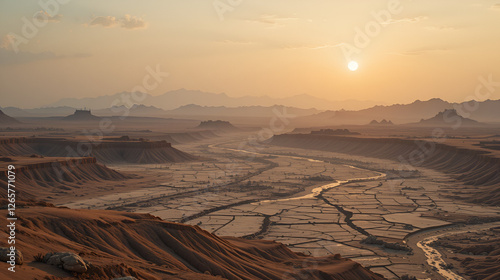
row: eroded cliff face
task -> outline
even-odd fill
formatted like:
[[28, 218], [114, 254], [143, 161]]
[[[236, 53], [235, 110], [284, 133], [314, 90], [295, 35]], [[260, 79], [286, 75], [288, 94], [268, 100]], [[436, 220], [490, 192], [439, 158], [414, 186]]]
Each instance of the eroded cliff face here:
[[425, 141], [388, 138], [384, 139], [376, 138], [366, 138], [297, 134], [285, 134], [275, 136], [269, 141], [272, 145], [328, 151], [353, 155], [393, 160], [401, 163], [402, 167], [407, 166], [430, 168], [450, 175], [468, 185], [477, 186], [477, 192], [471, 195], [469, 201], [486, 203], [494, 205], [500, 205], [500, 165], [500, 159], [486, 154], [482, 151], [460, 148], [444, 144]]
[[95, 142], [71, 140], [60, 138], [16, 138], [12, 139], [0, 139], [0, 155], [9, 156], [36, 154], [53, 157], [95, 157], [99, 162], [108, 163], [156, 163], [179, 162], [191, 161], [196, 159], [196, 157], [173, 148], [170, 143], [163, 141], [103, 141]]
[[76, 188], [81, 188], [84, 183], [93, 183], [109, 180], [123, 180], [132, 177], [115, 171], [97, 163], [96, 159], [92, 157], [78, 158], [42, 158], [14, 157], [12, 162], [3, 162], [0, 168], [0, 186], [3, 190], [0, 194], [0, 198], [6, 198], [7, 194], [7, 185], [9, 180], [7, 167], [10, 163], [16, 167], [12, 170], [15, 176], [16, 196], [18, 200], [38, 199], [51, 195], [69, 193]]
[[[97, 162], [95, 158], [91, 157], [82, 158], [56, 159], [52, 160], [49, 158], [47, 158], [47, 161], [35, 163], [24, 163], [23, 165], [15, 167], [15, 173], [19, 175], [28, 173], [34, 170], [38, 170], [50, 168], [58, 168], [69, 167], [79, 165], [96, 164]], [[7, 170], [0, 170], [0, 178], [5, 178], [9, 175]], [[16, 162], [15, 160], [11, 163], [15, 164]]]
[[5, 156], [26, 155], [36, 153], [32, 146], [35, 142], [35, 138], [27, 138], [21, 137], [23, 138], [12, 138], [0, 139], [0, 156]]

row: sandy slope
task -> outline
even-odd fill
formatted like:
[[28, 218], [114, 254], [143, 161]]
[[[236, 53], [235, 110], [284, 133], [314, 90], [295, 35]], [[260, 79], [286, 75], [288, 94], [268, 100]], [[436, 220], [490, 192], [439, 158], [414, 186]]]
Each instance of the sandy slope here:
[[20, 122], [18, 120], [7, 115], [1, 110], [0, 111], [0, 126], [8, 125], [19, 124]]
[[15, 166], [15, 182], [17, 197], [23, 199], [39, 199], [55, 193], [62, 194], [72, 190], [82, 188], [85, 183], [95, 184], [104, 181], [130, 179], [132, 176], [123, 174], [97, 163], [95, 158], [88, 157], [84, 158], [62, 158], [52, 157], [48, 158], [16, 157], [7, 157], [13, 162], [0, 162], [0, 198], [5, 198], [7, 194], [7, 167], [10, 163]]
[[[65, 276], [63, 272], [47, 265], [32, 262], [35, 254], [53, 251], [69, 251], [78, 253], [86, 260], [91, 262], [93, 266], [87, 275], [89, 279], [103, 279], [123, 275], [133, 275], [143, 279], [179, 278], [190, 279], [209, 279], [207, 274], [218, 275], [228, 279], [295, 279], [300, 276], [309, 279], [382, 279], [352, 261], [335, 256], [324, 258], [312, 258], [294, 253], [281, 244], [270, 241], [254, 241], [232, 238], [223, 239], [210, 234], [198, 227], [166, 222], [147, 214], [139, 214], [110, 211], [76, 210], [62, 208], [33, 206], [16, 210], [21, 219], [18, 226], [17, 247], [24, 255], [26, 264], [19, 266], [15, 275], [7, 274], [7, 263], [0, 263], [0, 277], [4, 279], [30, 279], [52, 275]], [[3, 231], [0, 235], [0, 240], [5, 240], [7, 236]]]

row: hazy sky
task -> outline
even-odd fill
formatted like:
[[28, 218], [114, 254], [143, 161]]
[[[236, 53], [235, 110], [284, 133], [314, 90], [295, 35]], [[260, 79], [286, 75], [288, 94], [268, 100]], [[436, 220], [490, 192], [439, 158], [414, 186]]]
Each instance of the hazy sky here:
[[[404, 0], [398, 1], [359, 0], [353, 1], [301, 0], [177, 0], [50, 0], [34, 1], [0, 0], [0, 106], [16, 106], [28, 108], [48, 104], [64, 97], [90, 97], [128, 91], [142, 84], [148, 74], [146, 67], [168, 72], [169, 76], [156, 86], [148, 80], [153, 95], [180, 88], [226, 93], [231, 96], [260, 95], [283, 97], [305, 93], [332, 100], [353, 99], [403, 103], [437, 97], [452, 101], [462, 101], [473, 93], [480, 75], [492, 74], [494, 80], [500, 80], [500, 1], [472, 0]], [[346, 64], [352, 58], [360, 64], [357, 71], [349, 71]], [[345, 58], [344, 52], [355, 48], [357, 53], [351, 58]], [[490, 98], [500, 99], [500, 89]], [[39, 2], [52, 4], [45, 7], [40, 6]]]

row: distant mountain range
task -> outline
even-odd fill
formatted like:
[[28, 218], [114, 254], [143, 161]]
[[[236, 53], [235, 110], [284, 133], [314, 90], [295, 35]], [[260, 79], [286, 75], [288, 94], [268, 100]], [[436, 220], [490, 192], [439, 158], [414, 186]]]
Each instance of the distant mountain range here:
[[231, 117], [229, 116], [238, 117], [272, 117], [276, 111], [281, 112], [285, 109], [288, 114], [292, 114], [296, 116], [305, 116], [322, 112], [316, 109], [304, 109], [293, 107], [288, 107], [280, 105], [276, 105], [267, 107], [263, 106], [246, 106], [229, 108], [221, 106], [215, 107], [202, 106], [191, 104], [189, 105], [185, 105], [173, 110], [167, 111], [167, 114], [177, 116], [220, 116]]
[[74, 113], [76, 109], [72, 107], [63, 106], [59, 107], [49, 107], [29, 109], [23, 109], [15, 107], [8, 107], [0, 108], [7, 114], [13, 117], [62, 117], [70, 115]]
[[[213, 107], [196, 105], [192, 104], [183, 106], [173, 110], [165, 110], [152, 106], [146, 106], [147, 105], [134, 105], [130, 108], [123, 106], [116, 106], [109, 108], [97, 110], [92, 110], [92, 114], [98, 116], [123, 116], [126, 112], [129, 116], [152, 117], [168, 117], [199, 118], [234, 117], [263, 117], [268, 118], [274, 116], [276, 111], [281, 112], [285, 111], [288, 114], [292, 114], [296, 116], [306, 116], [322, 112], [315, 109], [303, 109], [278, 105], [266, 107], [262, 106], [227, 107], [221, 106]], [[2, 109], [10, 115], [16, 117], [43, 117], [66, 116], [73, 114], [78, 109], [65, 106], [53, 107], [30, 109], [22, 109], [14, 107], [6, 107]]]
[[212, 93], [193, 90], [180, 89], [167, 92], [161, 95], [153, 96], [148, 94], [138, 97], [129, 92], [124, 92], [111, 95], [89, 98], [65, 98], [51, 104], [46, 105], [45, 107], [64, 107], [81, 108], [85, 107], [94, 110], [104, 109], [112, 107], [124, 105], [129, 107], [133, 104], [142, 104], [148, 106], [154, 106], [166, 110], [171, 110], [185, 105], [194, 104], [202, 106], [212, 106], [216, 107], [220, 106], [229, 107], [254, 106], [262, 106], [267, 107], [275, 105], [280, 105], [305, 109], [314, 108], [321, 110], [338, 110], [342, 109], [351, 110], [357, 110], [370, 107], [381, 103], [380, 102], [368, 101], [347, 100], [341, 101], [332, 101], [305, 94], [282, 98], [275, 98], [267, 96], [253, 96], [231, 97], [223, 93]]
[[[468, 118], [482, 122], [500, 122], [500, 100], [487, 100], [474, 104], [465, 102], [463, 103], [450, 103], [437, 98], [424, 101], [418, 100], [409, 104], [398, 104], [386, 106], [375, 106], [371, 108], [355, 111], [348, 111], [344, 110], [336, 111], [325, 111], [314, 115], [302, 117], [294, 121], [296, 126], [306, 126], [314, 122], [318, 126], [353, 124], [356, 125], [369, 123], [374, 119], [383, 119], [390, 120], [396, 124], [416, 123], [423, 119], [429, 119], [437, 115], [438, 113], [448, 109], [455, 109], [463, 117]], [[469, 110], [475, 107], [475, 110]]]
[[[178, 107], [172, 110], [166, 110], [150, 105], [133, 105], [130, 109], [122, 105], [96, 110], [92, 110], [92, 114], [99, 116], [124, 116], [126, 111], [127, 116], [175, 118], [205, 120], [213, 119], [230, 120], [236, 118], [239, 122], [243, 119], [268, 119], [274, 117], [278, 111], [297, 116], [291, 123], [296, 127], [316, 127], [332, 125], [364, 125], [376, 120], [390, 120], [395, 124], [405, 124], [416, 123], [423, 119], [429, 119], [434, 117], [440, 112], [450, 109], [455, 109], [458, 114], [463, 117], [485, 123], [500, 122], [500, 100], [488, 100], [475, 103], [450, 103], [437, 98], [425, 101], [418, 100], [409, 104], [398, 104], [386, 106], [377, 106], [356, 111], [340, 110], [321, 111], [316, 109], [303, 109], [295, 107], [286, 107], [281, 105], [269, 106], [243, 106], [237, 107], [215, 106], [204, 106], [191, 104]], [[76, 108], [65, 106], [31, 109], [23, 109], [12, 107], [0, 108], [6, 114], [14, 118], [27, 117], [39, 117], [68, 116], [75, 112]]]
[[93, 114], [100, 116], [121, 116], [127, 114], [132, 116], [149, 117], [160, 117], [165, 115], [167, 111], [153, 106], [147, 106], [140, 104], [142, 105], [134, 105], [128, 109], [125, 105], [116, 106], [109, 108], [97, 110], [92, 110]]

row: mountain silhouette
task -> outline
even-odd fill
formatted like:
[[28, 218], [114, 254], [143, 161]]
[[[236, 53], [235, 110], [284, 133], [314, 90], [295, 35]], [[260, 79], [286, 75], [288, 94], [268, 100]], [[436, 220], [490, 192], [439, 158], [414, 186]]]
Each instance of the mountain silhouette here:
[[90, 110], [76, 110], [74, 113], [74, 114], [64, 117], [63, 120], [70, 121], [97, 121], [101, 119], [102, 118], [92, 115]]
[[468, 126], [480, 124], [476, 121], [468, 118], [465, 118], [458, 114], [458, 112], [454, 109], [448, 109], [441, 112], [440, 112], [435, 116], [431, 118], [427, 119], [423, 119], [417, 124], [424, 125], [449, 125], [453, 123], [455, 123]]
[[7, 115], [1, 110], [0, 111], [0, 125], [4, 125], [19, 124], [20, 122], [18, 120]]
[[130, 106], [129, 102], [136, 104], [143, 104], [147, 106], [154, 106], [166, 110], [171, 110], [185, 105], [194, 104], [202, 106], [222, 106], [229, 107], [252, 106], [267, 106], [280, 105], [305, 109], [314, 108], [321, 110], [325, 110], [332, 109], [337, 110], [342, 109], [357, 110], [370, 107], [381, 103], [372, 101], [347, 100], [339, 101], [332, 101], [306, 94], [302, 94], [284, 98], [275, 98], [268, 96], [253, 96], [231, 97], [224, 93], [213, 93], [196, 90], [179, 89], [177, 90], [169, 91], [163, 94], [154, 96], [149, 94], [134, 94], [130, 92], [123, 92], [110, 95], [88, 98], [64, 98], [45, 107], [52, 107], [67, 106], [75, 108], [87, 107], [96, 110], [119, 106], [123, 105]]

